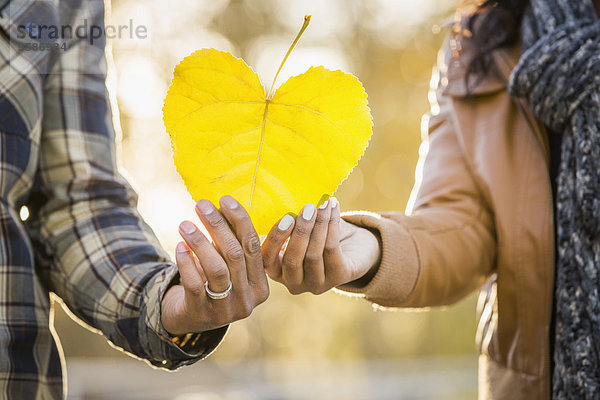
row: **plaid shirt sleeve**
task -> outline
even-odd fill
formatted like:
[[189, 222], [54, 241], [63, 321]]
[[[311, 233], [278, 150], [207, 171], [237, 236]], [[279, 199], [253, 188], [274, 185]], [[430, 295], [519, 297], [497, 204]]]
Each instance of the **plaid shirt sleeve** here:
[[[136, 211], [136, 195], [130, 186], [118, 173], [115, 161], [115, 137], [105, 81], [106, 69], [105, 42], [101, 39], [90, 45], [89, 39], [74, 39], [67, 41], [67, 50], [57, 52], [50, 65], [43, 92], [43, 116], [38, 168], [30, 200], [31, 216], [27, 229], [35, 247], [37, 270], [47, 289], [60, 296], [72, 312], [88, 325], [99, 330], [116, 346], [159, 367], [174, 369], [206, 357], [222, 339], [228, 327], [181, 338], [171, 338], [162, 326], [160, 317], [161, 299], [169, 286], [178, 282], [177, 266], [172, 264], [151, 230]], [[104, 6], [102, 1], [85, 2], [85, 8], [60, 11], [62, 21], [77, 26], [76, 18], [86, 17], [89, 24], [104, 26]]]

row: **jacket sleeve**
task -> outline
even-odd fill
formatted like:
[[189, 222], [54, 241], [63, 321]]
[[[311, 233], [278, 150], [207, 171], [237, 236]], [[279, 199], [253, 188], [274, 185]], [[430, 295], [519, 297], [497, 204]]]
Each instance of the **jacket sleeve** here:
[[413, 193], [415, 197], [413, 210], [407, 214], [399, 212], [374, 213], [360, 212], [347, 213], [342, 217], [349, 222], [375, 231], [381, 236], [382, 250], [381, 263], [374, 277], [366, 286], [359, 288], [347, 285], [338, 288], [344, 291], [358, 294], [381, 306], [400, 307], [418, 307], [444, 305], [456, 302], [483, 284], [492, 273], [495, 261], [496, 243], [493, 215], [479, 189], [454, 126], [450, 101], [438, 88], [430, 115], [428, 132], [422, 143]]
[[[66, 50], [60, 52], [45, 82], [41, 141], [39, 145], [39, 162], [32, 195], [28, 203], [32, 214], [26, 226], [36, 251], [37, 271], [48, 290], [57, 294], [74, 314], [84, 322], [103, 333], [114, 345], [159, 367], [174, 369], [207, 356], [223, 338], [227, 327], [182, 338], [171, 338], [162, 326], [160, 312], [162, 298], [169, 286], [178, 282], [178, 271], [158, 242], [153, 232], [144, 222], [136, 209], [137, 195], [117, 171], [115, 159], [115, 135], [105, 82], [106, 62], [102, 40], [91, 45], [85, 38], [68, 41]], [[83, 13], [91, 24], [103, 26], [103, 2], [82, 2], [90, 9]], [[77, 26], [75, 21], [62, 21]]]

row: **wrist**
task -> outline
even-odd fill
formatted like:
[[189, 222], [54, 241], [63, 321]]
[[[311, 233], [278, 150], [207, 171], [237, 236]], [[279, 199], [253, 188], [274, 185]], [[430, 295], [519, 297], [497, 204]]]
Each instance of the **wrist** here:
[[368, 278], [369, 281], [374, 277], [378, 270], [381, 262], [382, 252], [383, 245], [381, 237], [378, 231], [375, 231], [365, 228], [370, 235], [369, 236], [371, 239], [373, 250], [371, 262], [369, 269], [363, 278]]
[[184, 296], [184, 288], [180, 285], [174, 285], [165, 292], [161, 305], [161, 322], [163, 327], [170, 336], [181, 336], [192, 332], [191, 327], [186, 327], [188, 318], [183, 318], [184, 313], [181, 309], [181, 304], [183, 304]]
[[360, 242], [363, 244], [362, 249], [365, 258], [361, 264], [362, 264], [361, 272], [358, 278], [345, 284], [344, 286], [352, 287], [357, 289], [362, 288], [369, 284], [376, 274], [379, 268], [381, 262], [382, 250], [382, 241], [379, 232], [364, 227], [354, 226], [360, 233]]
[[368, 265], [368, 269], [364, 275], [360, 278], [359, 278], [357, 283], [361, 283], [361, 287], [366, 286], [373, 278], [376, 274], [378, 270], [381, 261], [382, 245], [381, 236], [380, 238], [379, 232], [370, 230], [371, 229], [363, 228], [367, 233], [366, 237], [370, 245], [367, 247], [372, 250], [368, 253], [372, 256], [370, 258], [370, 262]]

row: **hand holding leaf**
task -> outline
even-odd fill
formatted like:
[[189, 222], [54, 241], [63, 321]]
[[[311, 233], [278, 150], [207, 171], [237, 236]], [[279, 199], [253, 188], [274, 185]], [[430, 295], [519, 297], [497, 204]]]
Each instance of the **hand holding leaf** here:
[[287, 53], [267, 94], [256, 73], [242, 60], [226, 52], [210, 49], [197, 50], [176, 66], [172, 84], [165, 99], [164, 122], [172, 142], [174, 162], [194, 200], [205, 198], [215, 203], [226, 193], [236, 198], [248, 211], [259, 235], [267, 233], [272, 225], [285, 213], [298, 210], [307, 202], [317, 203], [323, 195], [330, 195], [349, 174], [364, 152], [371, 136], [372, 120], [365, 91], [356, 77], [339, 71], [331, 71], [321, 67], [311, 67], [303, 74], [290, 78], [273, 93], [273, 86], [284, 63], [309, 23], [311, 17], [307, 15], [303, 26]]

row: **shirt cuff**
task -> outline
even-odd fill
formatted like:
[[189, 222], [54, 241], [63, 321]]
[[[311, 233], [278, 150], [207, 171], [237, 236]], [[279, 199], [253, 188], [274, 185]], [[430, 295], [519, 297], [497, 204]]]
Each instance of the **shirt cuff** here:
[[229, 325], [212, 330], [199, 333], [194, 333], [181, 336], [171, 336], [164, 328], [161, 321], [161, 302], [165, 292], [173, 285], [179, 283], [179, 273], [175, 265], [168, 268], [157, 280], [147, 294], [147, 303], [155, 306], [154, 310], [148, 309], [145, 322], [148, 334], [147, 340], [153, 356], [148, 361], [154, 366], [171, 370], [177, 369], [183, 366], [192, 364], [207, 357], [213, 352], [223, 339], [228, 330]]
[[375, 231], [380, 235], [382, 247], [381, 261], [376, 273], [370, 281], [360, 288], [349, 283], [336, 288], [341, 291], [353, 294], [384, 306], [401, 306], [414, 290], [419, 273], [419, 261], [417, 249], [413, 239], [408, 231], [401, 223], [372, 212], [362, 211], [343, 212], [342, 218], [348, 222], [358, 226]]

